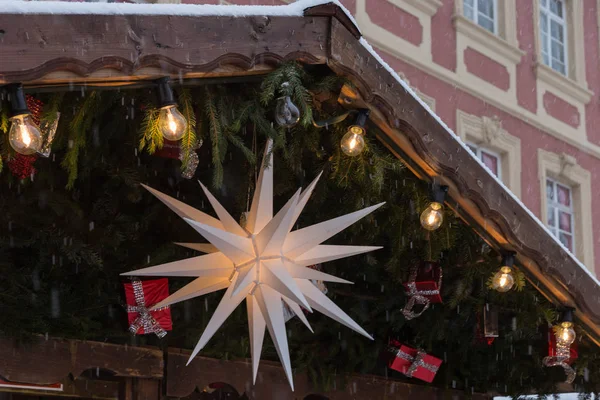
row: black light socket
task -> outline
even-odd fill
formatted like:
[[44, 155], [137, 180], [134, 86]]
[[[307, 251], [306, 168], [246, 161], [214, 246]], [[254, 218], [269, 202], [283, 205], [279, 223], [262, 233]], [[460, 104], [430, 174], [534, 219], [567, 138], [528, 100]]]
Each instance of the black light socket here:
[[432, 202], [436, 202], [442, 204], [445, 202], [445, 199], [449, 189], [449, 187], [444, 185], [440, 185], [434, 184], [432, 188], [431, 199]]
[[570, 307], [567, 307], [562, 310], [562, 313], [560, 322], [573, 322], [574, 316], [573, 316], [575, 309]]
[[170, 85], [170, 77], [163, 77], [155, 81], [157, 85], [158, 89], [158, 107], [161, 108], [176, 105], [177, 103], [174, 96], [173, 91]]
[[506, 266], [511, 268], [513, 267], [515, 262], [516, 254], [515, 252], [505, 252], [502, 259], [502, 266]]
[[354, 125], [362, 127], [364, 127], [366, 123], [370, 110], [368, 109], [360, 109]]
[[11, 109], [11, 117], [22, 115], [26, 115], [31, 114], [27, 106], [26, 98], [24, 92], [22, 84], [12, 84], [7, 87], [10, 95]]

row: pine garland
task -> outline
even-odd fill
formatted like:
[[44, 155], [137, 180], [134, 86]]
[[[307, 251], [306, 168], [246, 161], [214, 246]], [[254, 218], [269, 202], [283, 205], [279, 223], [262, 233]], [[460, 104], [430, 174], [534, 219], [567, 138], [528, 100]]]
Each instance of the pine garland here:
[[69, 147], [62, 162], [62, 166], [68, 171], [68, 181], [66, 187], [68, 189], [72, 189], [78, 176], [78, 164], [80, 153], [86, 146], [88, 132], [90, 129], [100, 103], [100, 94], [93, 90], [85, 99], [73, 118], [70, 124], [70, 130], [68, 146]]
[[157, 150], [162, 148], [164, 144], [164, 139], [160, 129], [159, 118], [159, 109], [152, 106], [146, 106], [143, 120], [140, 129], [140, 136], [138, 148], [141, 151], [146, 150], [150, 155], [154, 154]]
[[188, 124], [186, 130], [184, 137], [180, 140], [181, 152], [183, 155], [181, 169], [185, 170], [188, 166], [190, 155], [195, 150], [198, 141], [196, 133], [196, 117], [190, 92], [188, 89], [182, 89], [179, 93], [179, 107]]
[[210, 89], [205, 88], [205, 108], [204, 110], [207, 118], [212, 146], [212, 163], [214, 171], [213, 174], [213, 186], [217, 188], [221, 187], [223, 180], [223, 163], [227, 150], [227, 142], [223, 136], [223, 129], [215, 103], [213, 95]]

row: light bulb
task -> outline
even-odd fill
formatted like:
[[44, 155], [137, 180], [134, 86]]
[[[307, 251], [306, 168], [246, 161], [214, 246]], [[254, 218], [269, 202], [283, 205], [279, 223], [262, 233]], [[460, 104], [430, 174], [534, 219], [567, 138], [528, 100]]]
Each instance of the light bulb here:
[[433, 202], [421, 213], [420, 220], [422, 227], [430, 231], [436, 230], [440, 227], [443, 222], [443, 207], [441, 203]]
[[570, 346], [574, 342], [576, 338], [576, 334], [573, 328], [573, 322], [562, 322], [555, 330], [555, 335], [558, 343], [566, 346]]
[[278, 125], [285, 127], [291, 127], [297, 123], [300, 118], [300, 114], [299, 110], [296, 105], [294, 105], [289, 96], [286, 96], [278, 98], [276, 107], [275, 112], [275, 119]]
[[187, 128], [187, 122], [185, 118], [178, 110], [176, 106], [172, 105], [160, 109], [159, 116], [159, 126], [164, 138], [171, 141], [178, 141], [184, 136]]
[[12, 124], [9, 133], [9, 141], [12, 148], [17, 152], [24, 155], [30, 155], [39, 151], [42, 145], [42, 136], [40, 130], [28, 114], [14, 116], [11, 119]]
[[499, 292], [507, 292], [513, 287], [514, 283], [514, 279], [511, 268], [507, 266], [503, 266], [494, 276], [492, 282], [492, 287]]
[[344, 153], [349, 156], [356, 156], [360, 154], [364, 149], [365, 145], [364, 137], [363, 136], [365, 132], [363, 128], [357, 125], [352, 125], [348, 130], [346, 134], [342, 137], [341, 144], [341, 148]]

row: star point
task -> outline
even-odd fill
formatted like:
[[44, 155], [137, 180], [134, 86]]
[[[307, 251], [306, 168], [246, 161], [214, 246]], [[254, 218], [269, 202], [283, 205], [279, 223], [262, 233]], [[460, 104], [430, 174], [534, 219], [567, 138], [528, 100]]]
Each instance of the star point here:
[[218, 219], [147, 186], [143, 186], [181, 217], [210, 243], [175, 243], [208, 254], [129, 272], [121, 275], [152, 276], [173, 276], [194, 277], [194, 280], [155, 306], [161, 307], [224, 289], [226, 291], [192, 353], [187, 364], [201, 351], [227, 318], [245, 298], [247, 307], [252, 361], [253, 383], [256, 379], [265, 332], [269, 331], [288, 380], [293, 391], [292, 371], [283, 310], [285, 302], [311, 332], [313, 331], [301, 308], [311, 311], [316, 310], [370, 339], [370, 335], [314, 285], [310, 280], [317, 280], [347, 284], [352, 282], [307, 267], [312, 265], [373, 251], [382, 248], [374, 246], [352, 246], [322, 245], [323, 242], [380, 207], [382, 203], [292, 232], [293, 227], [309, 199], [321, 176], [322, 172], [303, 190], [299, 189], [273, 217], [273, 166], [272, 141], [268, 140], [263, 161], [245, 228], [241, 226], [225, 209], [201, 182], [200, 186], [217, 215]]

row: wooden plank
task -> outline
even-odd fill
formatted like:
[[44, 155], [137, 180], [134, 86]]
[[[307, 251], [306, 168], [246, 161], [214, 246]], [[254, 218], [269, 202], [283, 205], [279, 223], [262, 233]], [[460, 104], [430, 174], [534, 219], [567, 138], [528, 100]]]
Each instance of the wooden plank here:
[[313, 388], [306, 374], [294, 374], [295, 392], [291, 391], [281, 364], [262, 360], [258, 373], [256, 385], [252, 384], [251, 360], [219, 360], [197, 356], [186, 368], [186, 364], [189, 357], [189, 351], [169, 352], [167, 397], [194, 397], [193, 393], [195, 389], [202, 390], [212, 383], [225, 383], [233, 387], [241, 394], [245, 393], [250, 400], [289, 400], [302, 399], [311, 394], [317, 394], [331, 400], [346, 400], [350, 398], [365, 400], [402, 400], [410, 398], [419, 398], [423, 400], [431, 400], [443, 398], [483, 400], [492, 398], [483, 394], [466, 394], [460, 391], [446, 390], [426, 385], [412, 384], [369, 375], [336, 376], [336, 382], [332, 385], [335, 389], [325, 392], [320, 392]]
[[117, 376], [153, 378], [160, 379], [162, 375], [162, 352], [154, 349], [115, 345], [97, 342], [90, 342], [75, 340], [35, 337], [32, 343], [19, 344], [7, 339], [0, 339], [0, 376], [10, 381], [43, 384], [49, 384], [61, 381], [70, 374], [77, 377], [87, 370], [101, 369], [110, 371]]
[[326, 16], [331, 17], [336, 19], [357, 39], [361, 38], [361, 33], [358, 27], [354, 23], [352, 19], [337, 5], [334, 3], [327, 3], [316, 6], [308, 8], [304, 12], [304, 16]]
[[27, 394], [35, 396], [36, 400], [38, 396], [49, 397], [72, 397], [94, 399], [103, 399], [110, 400], [119, 398], [119, 382], [113, 381], [92, 380], [84, 379], [72, 379], [68, 377], [59, 382], [63, 384], [63, 391], [44, 391], [29, 389], [19, 389], [0, 387], [0, 392], [17, 393], [22, 395]]
[[428, 177], [450, 186], [450, 194], [459, 212], [468, 214], [477, 224], [476, 229], [485, 231], [485, 236], [493, 238], [499, 248], [518, 251], [518, 262], [526, 268], [532, 281], [540, 286], [550, 298], [561, 304], [577, 307], [577, 316], [596, 340], [600, 337], [600, 297], [591, 293], [598, 293], [598, 286], [594, 281], [514, 199], [479, 165], [444, 127], [419, 104], [373, 56], [369, 53], [341, 23], [334, 19], [332, 23], [330, 57], [328, 64], [336, 73], [347, 76], [352, 80], [364, 102], [373, 110], [370, 117], [387, 136], [387, 145], [398, 149], [410, 157]]
[[[0, 84], [15, 82], [37, 83], [44, 82], [44, 77], [52, 72], [65, 71], [81, 77], [87, 77], [101, 70], [110, 71], [109, 80], [135, 79], [138, 71], [144, 71], [141, 77], [147, 79], [149, 71], [156, 76], [169, 75], [176, 77], [205, 76], [214, 71], [234, 75], [266, 65], [274, 66], [288, 59], [297, 59], [307, 63], [325, 63], [329, 21], [329, 17], [248, 17], [244, 18], [208, 16], [204, 17], [119, 15], [63, 15], [1, 14], [0, 19], [0, 30], [4, 32], [0, 44]], [[52, 83], [73, 81], [72, 77], [53, 75]]]

